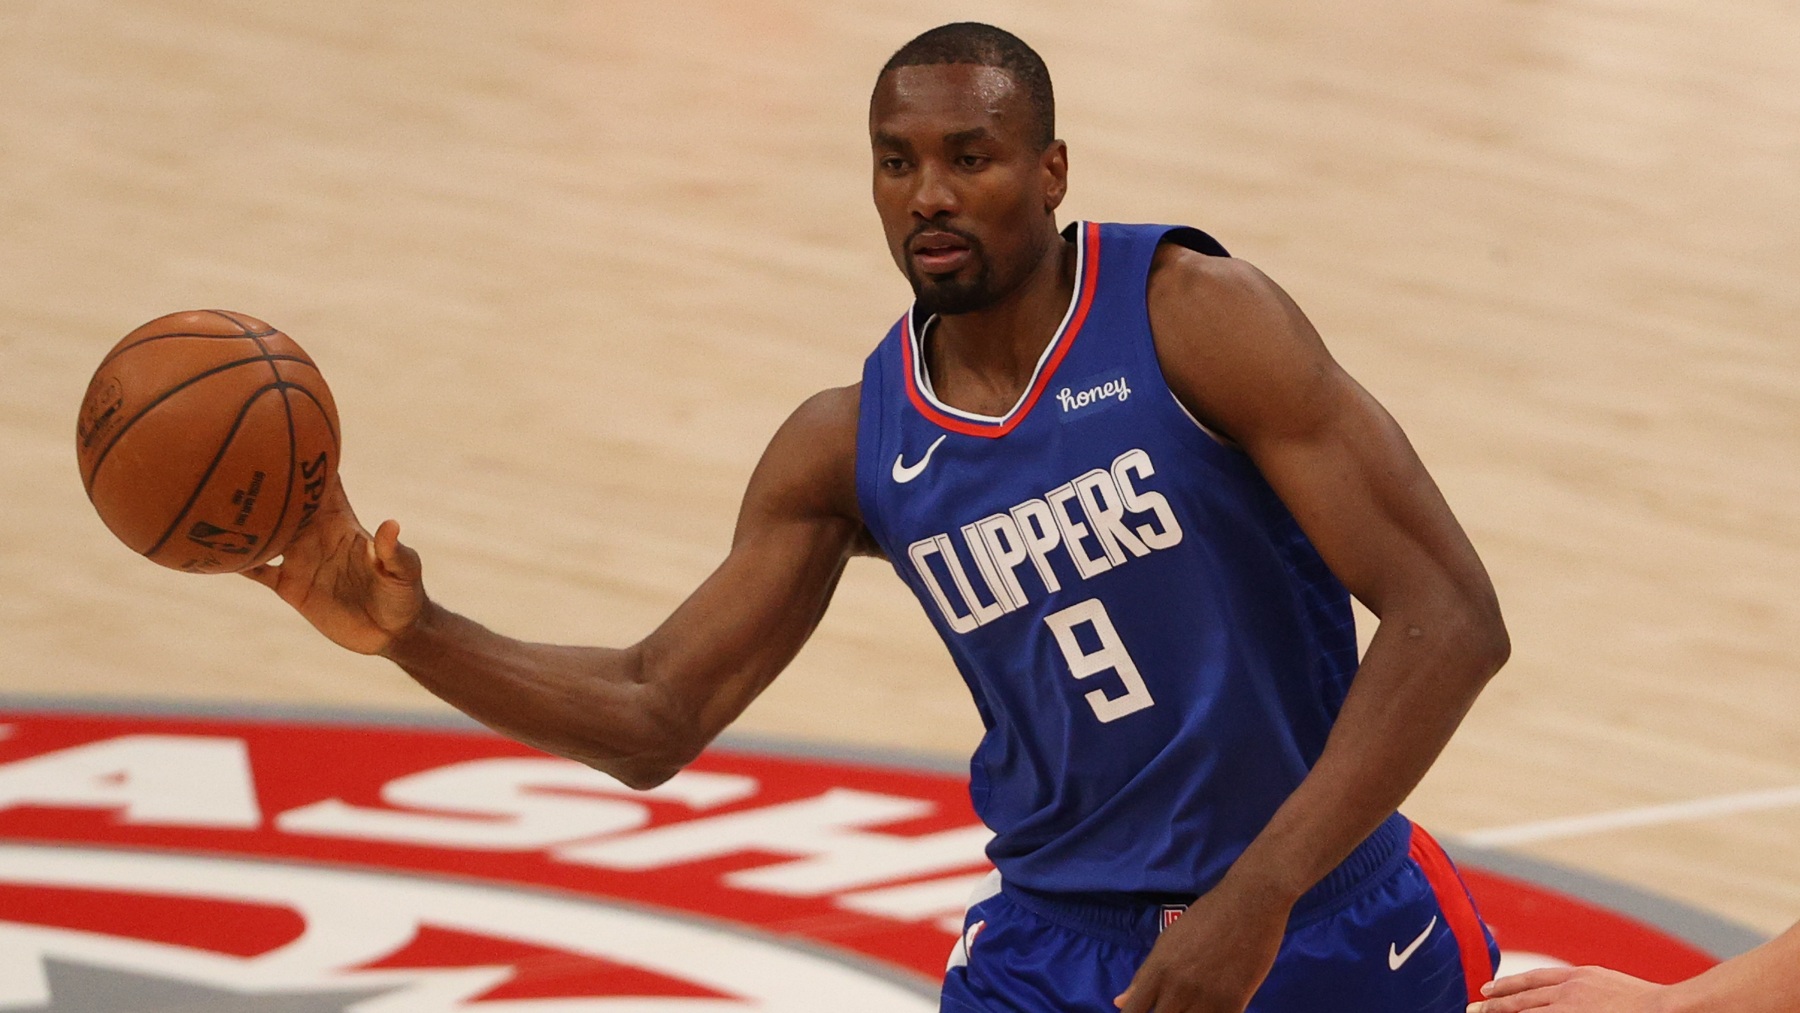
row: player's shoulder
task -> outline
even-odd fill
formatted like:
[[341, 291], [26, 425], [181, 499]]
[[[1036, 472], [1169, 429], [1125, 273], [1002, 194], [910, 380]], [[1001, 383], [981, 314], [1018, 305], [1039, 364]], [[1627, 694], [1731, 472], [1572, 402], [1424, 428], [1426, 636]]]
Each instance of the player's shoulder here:
[[1162, 243], [1154, 254], [1148, 279], [1147, 297], [1152, 317], [1171, 317], [1208, 330], [1246, 323], [1245, 317], [1256, 317], [1270, 314], [1285, 315], [1283, 292], [1266, 274], [1246, 260], [1203, 253], [1175, 243]]
[[1241, 443], [1272, 421], [1299, 417], [1299, 407], [1319, 394], [1319, 384], [1337, 372], [1317, 334], [1298, 307], [1276, 283], [1253, 265], [1235, 258], [1215, 257], [1167, 244], [1156, 254], [1147, 288], [1148, 311], [1157, 355], [1171, 390], [1196, 418]]
[[847, 442], [853, 452], [860, 409], [861, 386], [859, 382], [850, 385], [825, 389], [813, 394], [796, 407], [783, 427], [783, 431], [801, 440], [810, 441], [822, 446], [837, 447]]
[[858, 516], [855, 495], [856, 432], [860, 399], [860, 384], [818, 391], [795, 408], [773, 436], [752, 479], [752, 490], [766, 495], [768, 501], [789, 511], [809, 514], [824, 513]]
[[835, 466], [854, 459], [860, 403], [860, 383], [842, 387], [824, 389], [809, 397], [793, 410], [778, 430], [770, 445], [771, 452], [798, 457], [826, 467]]

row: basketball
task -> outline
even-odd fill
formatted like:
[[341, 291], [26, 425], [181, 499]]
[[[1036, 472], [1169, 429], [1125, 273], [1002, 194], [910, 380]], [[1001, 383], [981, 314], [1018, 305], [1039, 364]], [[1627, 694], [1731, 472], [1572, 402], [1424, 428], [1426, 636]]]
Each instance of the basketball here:
[[77, 454], [85, 490], [107, 528], [131, 549], [164, 566], [196, 574], [242, 571], [279, 555], [295, 534], [312, 522], [335, 470], [340, 446], [336, 409], [327, 385], [311, 358], [287, 335], [252, 316], [220, 310], [201, 310], [160, 316], [129, 333], [102, 359], [87, 388], [77, 423]]

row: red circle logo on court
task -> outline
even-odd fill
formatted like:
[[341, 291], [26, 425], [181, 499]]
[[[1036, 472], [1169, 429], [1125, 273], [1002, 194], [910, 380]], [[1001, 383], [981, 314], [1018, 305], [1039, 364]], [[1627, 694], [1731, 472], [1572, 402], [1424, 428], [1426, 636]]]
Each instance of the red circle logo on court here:
[[[591, 769], [476, 731], [0, 713], [0, 1009], [97, 1013], [138, 1009], [152, 996], [194, 1011], [255, 1008], [307, 1013], [357, 1008], [368, 1013], [787, 1010], [928, 1011], [969, 892], [986, 873], [985, 840], [959, 777], [916, 770], [716, 750], [664, 785], [640, 794]], [[1648, 926], [1533, 885], [1471, 869], [1467, 878], [1503, 946], [1519, 959], [1600, 962], [1666, 981], [1712, 964], [1700, 950]]]

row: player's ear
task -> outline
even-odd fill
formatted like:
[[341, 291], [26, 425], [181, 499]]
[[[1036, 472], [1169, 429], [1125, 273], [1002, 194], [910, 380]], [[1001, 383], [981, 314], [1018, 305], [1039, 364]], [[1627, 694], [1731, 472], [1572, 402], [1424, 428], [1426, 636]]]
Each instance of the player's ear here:
[[1044, 174], [1045, 211], [1054, 212], [1063, 200], [1067, 189], [1067, 146], [1063, 140], [1053, 140], [1044, 150], [1040, 160], [1040, 169]]

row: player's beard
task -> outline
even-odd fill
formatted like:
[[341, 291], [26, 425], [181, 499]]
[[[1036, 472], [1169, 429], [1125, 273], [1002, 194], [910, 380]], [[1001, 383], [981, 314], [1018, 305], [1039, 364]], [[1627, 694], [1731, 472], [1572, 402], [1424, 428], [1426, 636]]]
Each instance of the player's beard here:
[[965, 233], [956, 233], [970, 246], [973, 274], [965, 278], [959, 275], [939, 276], [923, 274], [909, 256], [906, 261], [906, 275], [914, 292], [918, 309], [923, 317], [957, 315], [985, 309], [998, 301], [1000, 296], [991, 283], [989, 263], [978, 239]]

